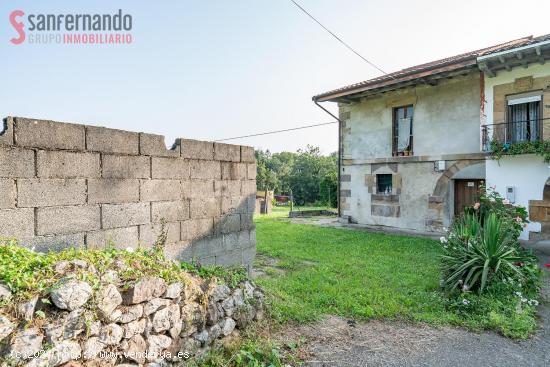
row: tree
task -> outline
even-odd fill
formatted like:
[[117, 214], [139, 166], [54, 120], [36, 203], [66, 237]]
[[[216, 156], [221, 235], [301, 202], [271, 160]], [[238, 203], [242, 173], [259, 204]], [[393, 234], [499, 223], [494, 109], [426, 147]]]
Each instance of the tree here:
[[336, 167], [337, 157], [335, 153], [328, 156], [321, 155], [318, 147], [308, 145], [306, 149], [290, 152], [272, 153], [268, 150], [256, 150], [257, 170], [257, 190], [274, 190], [275, 194], [288, 195], [292, 192], [296, 203], [300, 205], [316, 203], [320, 201], [327, 204], [336, 202], [336, 195], [334, 182], [338, 171]]
[[327, 205], [331, 207], [337, 207], [338, 198], [337, 197], [337, 190], [338, 184], [337, 173], [333, 171], [329, 171], [323, 178], [320, 183], [320, 200], [323, 205]]

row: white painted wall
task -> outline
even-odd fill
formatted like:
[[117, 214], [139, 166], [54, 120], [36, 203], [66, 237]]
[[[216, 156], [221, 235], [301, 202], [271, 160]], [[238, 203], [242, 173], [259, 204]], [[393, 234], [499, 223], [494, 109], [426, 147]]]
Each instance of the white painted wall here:
[[[528, 204], [529, 200], [542, 200], [545, 183], [550, 175], [550, 171], [549, 167], [540, 156], [534, 155], [520, 155], [516, 156], [501, 157], [500, 161], [492, 160], [487, 160], [486, 165], [486, 178], [488, 186], [496, 186], [496, 190], [504, 197], [506, 197], [506, 186], [514, 186], [516, 189], [515, 205], [520, 205], [528, 208]], [[528, 239], [528, 231], [540, 232], [541, 228], [541, 224], [537, 222], [528, 223], [528, 227], [522, 232], [521, 239]]]
[[[518, 156], [501, 157], [500, 161], [488, 160], [486, 164], [486, 179], [489, 186], [495, 185], [498, 192], [504, 197], [506, 197], [506, 186], [516, 186], [516, 205], [522, 205], [528, 209], [528, 200], [541, 200], [545, 183], [550, 175], [550, 170], [541, 157], [533, 155], [522, 155]], [[538, 65], [532, 65], [527, 68], [520, 67], [509, 71], [502, 71], [492, 78], [485, 76], [485, 120], [482, 116], [482, 124], [488, 124], [499, 123], [503, 121], [494, 121], [493, 116], [493, 107], [494, 99], [493, 90], [494, 86], [513, 82], [517, 78], [532, 76], [536, 78], [550, 75], [550, 64]], [[529, 224], [520, 237], [522, 239], [528, 239], [528, 231], [540, 232], [542, 226], [537, 222]]]

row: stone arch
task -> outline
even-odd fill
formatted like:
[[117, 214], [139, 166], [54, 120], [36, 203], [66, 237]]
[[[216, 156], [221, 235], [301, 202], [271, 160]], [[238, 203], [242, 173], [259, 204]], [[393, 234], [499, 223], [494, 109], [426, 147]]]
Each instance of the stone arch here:
[[451, 179], [459, 172], [465, 168], [474, 165], [484, 163], [486, 160], [462, 160], [454, 163], [447, 169], [445, 171], [437, 181], [432, 195], [428, 197], [428, 209], [431, 209], [433, 217], [426, 220], [426, 229], [431, 230], [440, 231], [444, 226], [450, 224], [446, 222], [450, 219], [443, 213], [450, 208], [445, 206], [446, 199], [448, 192]]
[[432, 196], [443, 197], [447, 194], [447, 191], [449, 186], [449, 182], [456, 173], [467, 167], [485, 162], [485, 160], [464, 160], [457, 162], [447, 169], [445, 171], [442, 176], [438, 179]]

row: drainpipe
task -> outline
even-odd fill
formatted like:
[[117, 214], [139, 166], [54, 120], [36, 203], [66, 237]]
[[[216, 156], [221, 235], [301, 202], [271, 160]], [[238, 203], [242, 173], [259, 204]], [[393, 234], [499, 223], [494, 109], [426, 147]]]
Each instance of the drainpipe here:
[[337, 166], [338, 170], [337, 200], [337, 205], [338, 217], [341, 218], [341, 201], [340, 197], [341, 187], [341, 178], [342, 150], [342, 146], [341, 141], [342, 143], [341, 131], [342, 121], [336, 116], [318, 103], [317, 100], [313, 99], [314, 103], [320, 108], [328, 114], [338, 121], [338, 162]]

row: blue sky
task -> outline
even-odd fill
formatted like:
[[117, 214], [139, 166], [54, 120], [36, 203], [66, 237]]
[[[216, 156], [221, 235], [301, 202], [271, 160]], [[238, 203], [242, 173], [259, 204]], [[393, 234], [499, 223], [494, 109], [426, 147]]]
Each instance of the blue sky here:
[[[23, 116], [91, 124], [166, 135], [169, 145], [177, 136], [209, 140], [332, 120], [310, 101], [314, 94], [376, 76], [380, 74], [337, 42], [287, 0], [269, 0], [122, 1], [99, 0], [84, 2], [53, 1], [1, 1], [0, 10], [0, 116]], [[550, 33], [548, 22], [550, 1], [525, 1], [508, 6], [500, 1], [420, 1], [300, 0], [302, 5], [366, 57], [387, 71], [391, 71], [524, 36]], [[8, 40], [17, 35], [7, 20], [12, 10], [20, 9], [28, 13], [115, 13], [119, 8], [133, 16], [134, 43], [130, 45], [75, 46], [26, 44], [14, 46]], [[326, 153], [337, 150], [336, 126], [325, 126], [302, 131], [233, 141], [274, 151], [295, 150], [308, 144], [317, 145]]]

